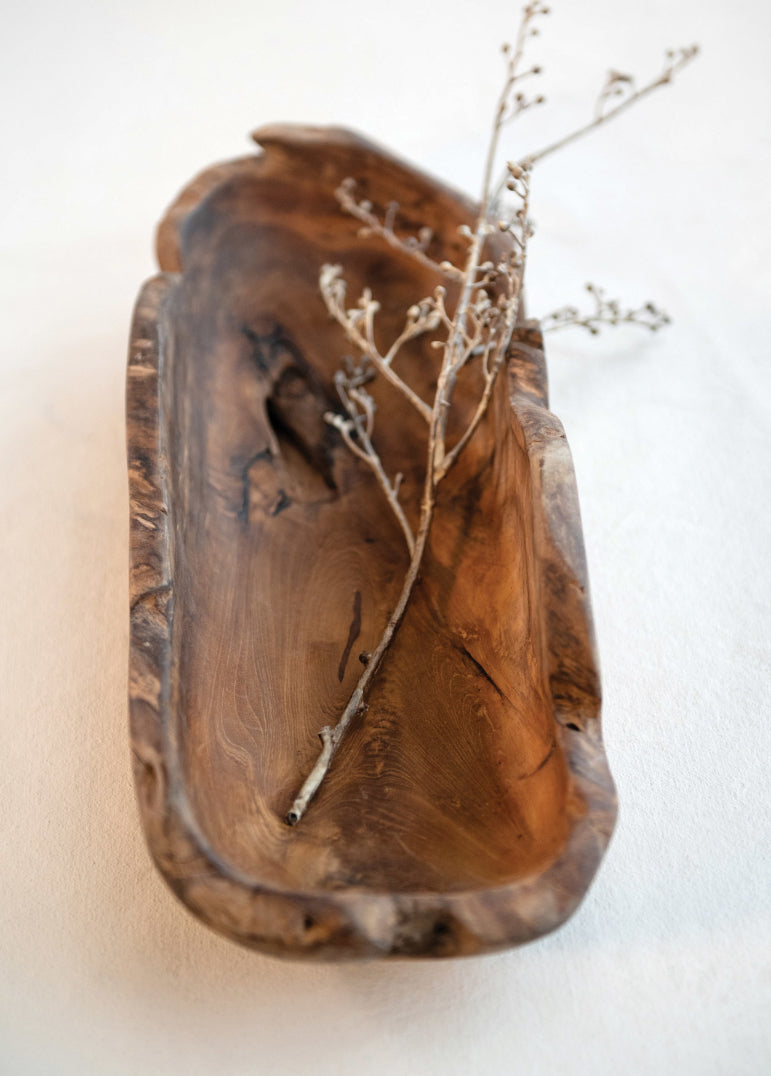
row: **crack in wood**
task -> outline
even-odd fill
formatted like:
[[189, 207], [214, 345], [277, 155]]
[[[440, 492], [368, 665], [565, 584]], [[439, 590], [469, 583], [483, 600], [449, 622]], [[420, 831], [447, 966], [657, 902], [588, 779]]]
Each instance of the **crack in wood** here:
[[555, 753], [557, 745], [556, 739], [553, 739], [549, 749], [545, 756], [533, 770], [520, 776], [517, 780], [525, 780], [531, 778], [543, 769]]
[[508, 698], [493, 678], [481, 663], [477, 661], [464, 645], [453, 640], [452, 644], [456, 650], [460, 653], [471, 663], [478, 673], [486, 679], [496, 691], [500, 697], [509, 701]]

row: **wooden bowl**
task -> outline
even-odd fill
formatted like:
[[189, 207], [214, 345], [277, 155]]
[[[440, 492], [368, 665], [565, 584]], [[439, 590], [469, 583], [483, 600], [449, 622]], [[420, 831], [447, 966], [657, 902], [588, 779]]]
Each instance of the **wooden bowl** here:
[[[397, 334], [405, 308], [435, 288], [432, 272], [373, 236], [364, 239], [336, 202], [334, 190], [349, 175], [377, 208], [399, 201], [399, 229], [433, 228], [432, 255], [458, 258], [463, 249], [457, 228], [474, 216], [471, 203], [349, 132], [273, 126], [255, 134], [263, 153], [209, 169], [184, 189], [157, 233], [161, 274], [146, 283], [136, 305], [128, 368], [128, 447], [131, 505], [131, 730], [139, 804], [150, 851], [169, 886], [198, 917], [238, 942], [275, 954], [321, 958], [468, 955], [526, 942], [559, 926], [577, 906], [595, 873], [613, 827], [617, 805], [600, 735], [600, 697], [579, 512], [570, 453], [559, 421], [549, 412], [541, 337], [535, 322], [520, 326], [488, 415], [440, 493], [426, 560], [405, 619], [370, 694], [368, 711], [348, 732], [326, 780], [299, 826], [285, 825], [286, 810], [318, 754], [318, 730], [336, 721], [361, 671], [358, 655], [374, 647], [398, 595], [408, 559], [402, 536], [372, 476], [322, 417], [337, 406], [331, 377], [351, 348], [324, 308], [317, 284], [322, 262], [341, 263], [354, 300], [366, 283], [382, 303], [378, 329], [384, 342]], [[425, 429], [387, 384], [376, 382], [377, 442], [389, 473], [402, 472], [405, 511], [416, 520], [425, 449]], [[438, 368], [436, 353], [419, 340], [400, 359], [402, 375], [429, 400]], [[479, 391], [471, 373], [459, 386], [456, 433]]]

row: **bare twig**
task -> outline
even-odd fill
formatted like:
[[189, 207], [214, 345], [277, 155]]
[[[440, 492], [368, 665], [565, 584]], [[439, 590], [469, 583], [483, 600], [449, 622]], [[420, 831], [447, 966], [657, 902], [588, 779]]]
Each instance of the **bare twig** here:
[[[352, 309], [345, 306], [346, 287], [340, 266], [324, 265], [320, 277], [320, 289], [328, 310], [362, 354], [362, 363], [339, 372], [335, 380], [345, 415], [329, 413], [324, 418], [338, 430], [348, 448], [372, 470], [405, 536], [410, 559], [398, 602], [375, 649], [367, 656], [364, 669], [337, 724], [320, 729], [321, 751], [285, 819], [290, 826], [299, 822], [327, 774], [347, 729], [366, 709], [367, 692], [404, 617], [422, 563], [432, 523], [437, 490], [475, 434], [486, 413], [521, 310], [522, 284], [532, 226], [528, 218], [532, 164], [606, 121], [663, 84], [696, 55], [696, 46], [669, 52], [663, 73], [638, 91], [631, 77], [611, 70], [600, 93], [594, 119], [585, 126], [517, 163], [508, 164], [502, 181], [495, 186], [492, 180], [502, 128], [530, 107], [543, 103], [543, 95], [528, 96], [518, 88], [524, 79], [540, 74], [540, 68], [521, 69], [526, 43], [539, 29], [533, 24], [550, 10], [538, 0], [525, 5], [514, 46], [504, 46], [507, 73], [496, 107], [484, 167], [478, 212], [472, 226], [464, 225], [458, 230], [468, 243], [464, 267], [434, 260], [426, 252], [433, 236], [427, 228], [405, 239], [395, 231], [398, 206], [391, 202], [381, 219], [367, 200], [356, 200], [354, 180], [346, 180], [336, 192], [342, 208], [363, 224], [363, 232], [375, 235], [438, 274], [460, 285], [456, 306], [448, 313], [442, 285], [407, 311], [404, 327], [384, 354], [375, 342], [374, 320], [379, 306], [367, 289]], [[400, 474], [390, 481], [374, 445], [375, 403], [365, 386], [375, 373], [382, 375], [415, 408], [428, 425], [425, 472], [418, 527], [414, 533], [399, 500]], [[564, 307], [544, 319], [544, 329], [556, 329], [578, 324], [595, 334], [601, 324], [635, 323], [656, 330], [669, 319], [652, 304], [627, 311], [593, 285], [587, 286], [595, 301], [595, 311], [583, 315], [575, 307]], [[434, 336], [430, 343], [441, 355], [436, 391], [430, 407], [392, 367], [403, 345], [421, 336]], [[483, 385], [477, 405], [463, 433], [452, 447], [446, 445], [447, 424], [458, 374], [468, 363], [479, 359]], [[491, 233], [500, 232], [508, 245], [496, 261], [482, 259]], [[499, 196], [506, 190], [515, 197], [514, 209], [507, 213], [499, 206]]]
[[335, 193], [342, 208], [365, 225], [358, 233], [363, 236], [375, 234], [384, 239], [390, 246], [407, 254], [428, 268], [454, 280], [462, 280], [463, 272], [449, 261], [437, 262], [425, 253], [433, 236], [431, 229], [426, 227], [422, 228], [417, 236], [399, 237], [393, 229], [399, 203], [391, 202], [382, 221], [376, 214], [371, 203], [367, 200], [357, 201], [354, 195], [356, 181], [348, 176], [338, 188]]
[[[363, 293], [356, 308], [346, 310], [344, 303], [346, 287], [342, 275], [342, 268], [337, 265], [325, 265], [320, 272], [320, 289], [330, 314], [336, 319], [350, 339], [394, 387], [398, 389], [427, 422], [431, 422], [431, 409], [391, 367], [391, 357], [386, 360], [375, 346], [373, 322], [379, 306], [368, 290]], [[420, 332], [428, 331], [427, 325], [420, 328]], [[412, 335], [420, 335], [417, 331]]]
[[599, 332], [602, 325], [617, 326], [623, 324], [633, 324], [655, 332], [670, 323], [670, 317], [650, 301], [636, 308], [623, 308], [619, 300], [605, 298], [604, 290], [590, 283], [585, 287], [594, 300], [595, 307], [593, 311], [583, 313], [575, 306], [565, 306], [554, 311], [539, 320], [543, 331], [548, 332], [575, 326], [584, 328], [594, 336]]
[[372, 469], [403, 532], [410, 555], [414, 552], [415, 538], [398, 498], [402, 475], [397, 475], [393, 482], [389, 480], [371, 440], [374, 425], [375, 405], [374, 400], [364, 387], [366, 372], [362, 367], [352, 367], [350, 372], [337, 371], [335, 383], [342, 402], [349, 417], [345, 418], [339, 414], [328, 412], [324, 415], [325, 420], [339, 431], [349, 449]]
[[[594, 118], [586, 124], [534, 153], [528, 155], [518, 163], [532, 165], [571, 143], [619, 114], [656, 89], [670, 83], [675, 75], [699, 54], [699, 46], [694, 45], [667, 50], [665, 57], [665, 64], [661, 73], [639, 89], [635, 89], [632, 77], [613, 70], [609, 72], [598, 96]], [[624, 98], [611, 107], [605, 107], [611, 99], [619, 96]]]
[[[436, 481], [441, 481], [454, 465], [474, 434], [486, 412], [498, 374], [502, 365], [511, 340], [511, 336], [519, 313], [519, 302], [526, 261], [528, 238], [526, 234], [519, 244], [519, 253], [510, 254], [510, 267], [504, 278], [508, 287], [508, 295], [502, 295], [497, 307], [502, 313], [502, 325], [497, 317], [489, 332], [488, 338], [483, 348], [483, 369], [485, 377], [484, 389], [474, 414], [465, 431], [452, 450], [447, 453], [438, 465]], [[522, 202], [520, 212], [526, 221], [529, 202], [529, 171], [519, 166], [511, 166], [513, 179], [509, 187], [517, 192]], [[510, 232], [510, 226], [500, 229]]]
[[[341, 740], [353, 720], [365, 709], [366, 694], [401, 623], [419, 573], [432, 522], [437, 485], [446, 477], [477, 429], [487, 409], [518, 316], [528, 230], [524, 226], [515, 243], [511, 220], [490, 223], [491, 179], [501, 130], [511, 113], [511, 95], [533, 19], [547, 11], [538, 1], [525, 8], [515, 48], [507, 51], [507, 78], [497, 106], [485, 165], [479, 207], [473, 227], [460, 229], [469, 243], [463, 272], [445, 268], [449, 263], [430, 263], [437, 271], [461, 281], [460, 296], [451, 318], [446, 310], [444, 288], [438, 287], [433, 294], [408, 310], [404, 329], [384, 356], [374, 342], [373, 318], [378, 305], [367, 291], [354, 309], [345, 309], [345, 286], [339, 266], [324, 266], [319, 282], [328, 310], [379, 373], [389, 380], [429, 422], [427, 460], [418, 529], [414, 539], [398, 500], [398, 483], [390, 483], [371, 441], [374, 405], [361, 384], [361, 370], [337, 376], [336, 383], [348, 417], [326, 416], [340, 432], [349, 448], [372, 468], [404, 532], [411, 555], [399, 600], [336, 726], [325, 726], [319, 734], [323, 748], [285, 818], [291, 826], [300, 820], [329, 769]], [[433, 406], [429, 408], [392, 369], [392, 362], [404, 342], [443, 328], [446, 333], [444, 341], [433, 341], [441, 347], [442, 357]], [[483, 357], [484, 387], [475, 412], [461, 438], [451, 450], [446, 449], [447, 420], [459, 371], [480, 352]], [[350, 185], [343, 185], [341, 201], [345, 208], [393, 245], [398, 245], [424, 265], [426, 261], [424, 246], [404, 244], [393, 232], [393, 214], [382, 221], [369, 219], [372, 207], [354, 201]], [[496, 230], [512, 235], [512, 250], [495, 264], [481, 258], [486, 239]], [[529, 169], [512, 166], [509, 188], [521, 203], [519, 220], [526, 221], [529, 192]]]

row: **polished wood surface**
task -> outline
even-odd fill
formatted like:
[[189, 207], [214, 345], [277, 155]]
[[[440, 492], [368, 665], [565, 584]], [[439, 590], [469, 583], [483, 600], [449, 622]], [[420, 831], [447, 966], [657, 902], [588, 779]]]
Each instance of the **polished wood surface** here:
[[[318, 752], [318, 730], [336, 721], [359, 675], [359, 654], [373, 648], [398, 595], [408, 559], [402, 536], [371, 474], [322, 418], [337, 406], [331, 377], [351, 348], [325, 311], [317, 286], [322, 262], [342, 264], [352, 302], [366, 284], [382, 303], [378, 330], [384, 343], [397, 334], [404, 310], [438, 283], [427, 269], [373, 237], [361, 238], [334, 198], [334, 188], [348, 175], [377, 207], [398, 200], [400, 229], [433, 228], [432, 255], [459, 258], [463, 249], [457, 229], [473, 208], [458, 196], [345, 131], [286, 127], [257, 132], [263, 153], [208, 170], [185, 190], [159, 226], [158, 253], [162, 274], [147, 284], [138, 299], [129, 358], [128, 423], [132, 551], [131, 723], [139, 801], [150, 849], [167, 881], [194, 912], [221, 932], [268, 952], [324, 957], [470, 954], [524, 941], [559, 925], [581, 900], [605, 849], [615, 817], [615, 797], [599, 734], [599, 694], [579, 514], [569, 453], [559, 421], [548, 411], [542, 343], [535, 323], [521, 326], [487, 418], [440, 493], [429, 549], [411, 605], [370, 695], [368, 712], [351, 728], [307, 816], [292, 830], [282, 819]], [[402, 471], [405, 511], [417, 518], [425, 442], [421, 421], [386, 384], [375, 383], [377, 446], [390, 474]], [[426, 400], [432, 397], [437, 355], [419, 340], [400, 358], [400, 371]], [[474, 404], [479, 388], [471, 374], [459, 386], [456, 432]]]

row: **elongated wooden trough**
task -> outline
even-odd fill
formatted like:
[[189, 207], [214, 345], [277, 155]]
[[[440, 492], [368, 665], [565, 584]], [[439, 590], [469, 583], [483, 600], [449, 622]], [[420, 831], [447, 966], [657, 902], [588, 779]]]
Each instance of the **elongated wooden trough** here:
[[[263, 152], [207, 170], [182, 191], [157, 233], [160, 274], [145, 285], [137, 302], [130, 348], [127, 398], [131, 520], [131, 731], [139, 805], [150, 850], [165, 880], [197, 917], [239, 942], [273, 954], [322, 958], [470, 955], [528, 941], [559, 926], [578, 905], [599, 865], [615, 820], [615, 796], [600, 737], [600, 697], [579, 512], [571, 461], [561, 424], [548, 410], [544, 355], [536, 322], [520, 326], [488, 415], [441, 491], [424, 566], [405, 619], [370, 694], [368, 710], [349, 731], [326, 780], [297, 828], [284, 824], [287, 809], [317, 755], [319, 728], [335, 723], [360, 673], [359, 655], [375, 646], [398, 595], [409, 557], [401, 532], [370, 472], [322, 417], [338, 406], [331, 378], [351, 346], [327, 315], [317, 285], [322, 263], [341, 263], [353, 299], [368, 285], [382, 304], [378, 325], [384, 343], [399, 333], [406, 308], [435, 288], [432, 272], [374, 236], [360, 238], [357, 223], [342, 213], [333, 192], [349, 175], [377, 208], [398, 201], [400, 229], [432, 228], [432, 256], [460, 260], [464, 247], [457, 228], [474, 216], [472, 204], [356, 136], [334, 128], [272, 127], [255, 134]], [[377, 447], [391, 475], [401, 471], [404, 510], [416, 520], [425, 458], [425, 426], [388, 384], [375, 382]], [[400, 372], [427, 401], [433, 397], [437, 352], [418, 340], [400, 358]], [[457, 389], [456, 437], [480, 392], [472, 370]]]

